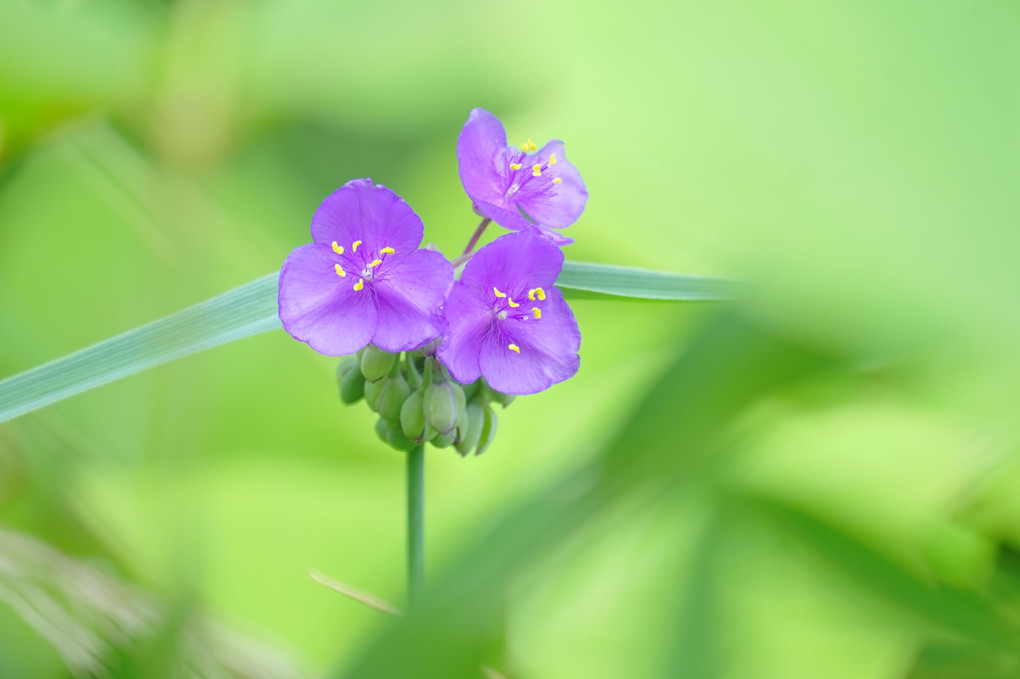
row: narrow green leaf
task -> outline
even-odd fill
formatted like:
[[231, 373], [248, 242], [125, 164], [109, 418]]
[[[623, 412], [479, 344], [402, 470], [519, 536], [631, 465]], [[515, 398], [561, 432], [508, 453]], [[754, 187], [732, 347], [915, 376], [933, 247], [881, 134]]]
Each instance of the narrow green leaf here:
[[592, 263], [566, 261], [557, 284], [567, 298], [599, 298], [606, 299], [623, 298], [668, 301], [715, 301], [731, 299], [736, 296], [736, 283], [730, 280]]
[[276, 306], [277, 273], [272, 273], [201, 303], [146, 325], [134, 329], [59, 359], [0, 381], [0, 423], [76, 394], [175, 359], [245, 337], [281, 327]]
[[[76, 394], [175, 359], [229, 342], [281, 327], [276, 306], [278, 274], [274, 272], [228, 292], [164, 318], [124, 333], [59, 359], [0, 381], [0, 423]], [[577, 298], [690, 301], [721, 300], [733, 297], [733, 283], [725, 280], [587, 263], [567, 262], [557, 283], [566, 296]]]

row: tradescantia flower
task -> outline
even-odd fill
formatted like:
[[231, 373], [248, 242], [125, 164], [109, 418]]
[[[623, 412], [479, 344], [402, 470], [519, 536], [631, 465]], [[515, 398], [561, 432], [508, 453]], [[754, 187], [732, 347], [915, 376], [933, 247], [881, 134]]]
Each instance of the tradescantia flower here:
[[530, 139], [519, 146], [508, 146], [505, 130], [499, 120], [491, 113], [476, 107], [471, 112], [458, 140], [457, 151], [461, 181], [478, 212], [509, 229], [520, 230], [537, 225], [554, 243], [563, 244], [573, 241], [550, 229], [562, 229], [574, 223], [583, 212], [588, 194], [578, 171], [566, 158], [563, 143], [557, 140], [551, 141], [540, 149]]
[[437, 355], [458, 382], [468, 384], [483, 376], [492, 388], [504, 393], [521, 395], [539, 392], [574, 375], [578, 371], [580, 335], [575, 318], [554, 284], [562, 268], [564, 258], [560, 249], [533, 229], [500, 237], [477, 252], [467, 264], [460, 279], [453, 285], [445, 305], [446, 328]]
[[453, 281], [453, 267], [440, 253], [417, 249], [423, 237], [423, 224], [413, 210], [393, 191], [366, 178], [348, 182], [325, 199], [313, 216], [311, 227], [313, 242], [294, 249], [283, 264], [279, 285], [279, 316], [289, 334], [325, 355], [350, 354], [371, 343], [389, 352], [412, 350], [441, 335], [442, 329], [441, 305]]

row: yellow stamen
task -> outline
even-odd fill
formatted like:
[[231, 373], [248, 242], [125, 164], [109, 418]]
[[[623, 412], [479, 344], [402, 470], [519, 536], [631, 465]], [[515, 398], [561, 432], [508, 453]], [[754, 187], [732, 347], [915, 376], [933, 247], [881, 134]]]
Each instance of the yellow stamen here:
[[394, 254], [395, 250], [392, 248], [388, 247], [384, 247], [380, 252], [380, 254]]
[[533, 307], [532, 311], [533, 311], [534, 316], [537, 320], [541, 318], [541, 309], [537, 307]]
[[493, 289], [494, 293], [497, 298], [505, 298], [507, 295], [504, 293], [500, 292], [497, 288], [493, 287]]
[[352, 252], [356, 253], [357, 247], [363, 242], [360, 240], [356, 240], [352, 245]]
[[375, 267], [381, 264], [383, 260], [379, 259], [375, 259], [369, 264], [369, 268]]
[[555, 152], [550, 157], [549, 164], [552, 165], [556, 164], [557, 161]]
[[535, 164], [534, 166], [533, 164], [532, 172], [533, 176], [538, 177], [542, 176], [541, 175], [541, 165], [537, 164]]
[[518, 354], [520, 354], [520, 348], [515, 344], [509, 344], [508, 347], [511, 350], [517, 353]]
[[546, 298], [546, 294], [543, 288], [539, 287], [534, 289], [535, 294], [540, 301], [544, 301]]
[[356, 291], [361, 291], [364, 287], [364, 282], [362, 278], [359, 278], [359, 281], [352, 287]]
[[345, 277], [346, 275], [345, 271], [343, 269], [340, 264], [335, 264], [335, 270], [337, 275], [341, 277]]
[[557, 184], [562, 182], [562, 179], [558, 177], [556, 178], [552, 179], [553, 183]]
[[510, 167], [511, 170], [517, 170], [521, 169], [522, 165], [523, 164], [515, 163], [511, 163], [509, 167]]
[[530, 289], [528, 292], [528, 296], [529, 300], [533, 301], [536, 299], [535, 294], [535, 289]]
[[529, 144], [526, 142], [520, 145], [521, 150], [527, 152], [529, 149]]
[[343, 254], [344, 250], [343, 246], [341, 246], [336, 242], [338, 241], [333, 241], [332, 244], [332, 249], [338, 254]]
[[537, 148], [536, 144], [529, 138], [527, 143], [530, 151], [535, 151]]
[[515, 308], [519, 307], [520, 305], [519, 304], [514, 302], [512, 298], [508, 298], [508, 303], [510, 307]]

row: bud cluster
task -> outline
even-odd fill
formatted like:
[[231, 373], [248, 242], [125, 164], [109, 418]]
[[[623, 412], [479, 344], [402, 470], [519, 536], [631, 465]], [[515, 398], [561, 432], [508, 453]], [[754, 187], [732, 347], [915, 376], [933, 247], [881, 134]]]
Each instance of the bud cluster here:
[[463, 457], [473, 451], [478, 456], [490, 446], [496, 431], [497, 418], [492, 406], [497, 402], [505, 408], [515, 397], [495, 391], [481, 378], [467, 385], [456, 382], [434, 355], [434, 346], [429, 345], [418, 350], [397, 354], [386, 352], [370, 344], [355, 354], [342, 357], [337, 367], [336, 376], [341, 402], [350, 405], [363, 399], [370, 409], [380, 416], [374, 429], [381, 440], [397, 450], [408, 451], [416, 445], [428, 442], [438, 448], [454, 447]]

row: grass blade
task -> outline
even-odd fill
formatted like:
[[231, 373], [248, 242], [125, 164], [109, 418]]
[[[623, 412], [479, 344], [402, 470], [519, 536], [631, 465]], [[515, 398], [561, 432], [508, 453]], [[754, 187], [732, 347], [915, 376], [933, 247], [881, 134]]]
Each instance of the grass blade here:
[[737, 291], [736, 281], [701, 276], [687, 275], [592, 263], [566, 261], [557, 284], [567, 298], [637, 299], [667, 301], [719, 301], [735, 298]]
[[68, 397], [169, 361], [232, 341], [281, 327], [277, 316], [276, 295], [278, 274], [274, 272], [189, 308], [96, 344], [56, 360], [0, 381], [0, 423]]
[[[0, 381], [0, 422], [6, 421], [71, 396], [175, 359], [236, 340], [282, 327], [277, 315], [277, 291], [278, 273], [274, 272], [199, 304], [48, 363]], [[566, 262], [557, 284], [567, 297], [582, 298], [635, 300], [694, 301], [722, 300], [734, 297], [735, 283], [726, 280], [588, 263]]]

